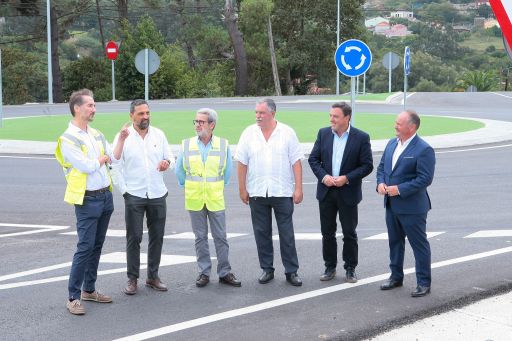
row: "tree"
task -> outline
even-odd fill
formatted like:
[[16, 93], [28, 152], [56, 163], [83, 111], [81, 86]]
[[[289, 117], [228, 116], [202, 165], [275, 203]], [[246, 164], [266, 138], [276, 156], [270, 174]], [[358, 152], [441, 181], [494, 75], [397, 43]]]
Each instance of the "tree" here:
[[225, 21], [234, 52], [235, 64], [235, 95], [240, 96], [247, 95], [248, 83], [247, 57], [241, 32], [238, 27], [237, 17], [233, 5], [232, 0], [226, 0], [225, 5]]
[[464, 73], [462, 77], [459, 81], [459, 84], [465, 89], [472, 85], [476, 87], [478, 91], [491, 91], [497, 87], [497, 78], [493, 73], [484, 71], [469, 71]]

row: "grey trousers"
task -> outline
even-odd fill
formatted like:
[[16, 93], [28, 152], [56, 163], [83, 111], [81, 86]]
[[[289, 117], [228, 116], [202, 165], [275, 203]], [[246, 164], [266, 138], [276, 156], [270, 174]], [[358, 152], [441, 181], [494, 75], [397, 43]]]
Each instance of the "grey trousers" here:
[[208, 218], [210, 225], [211, 233], [213, 237], [217, 258], [217, 272], [219, 277], [224, 277], [232, 270], [228, 259], [229, 255], [229, 247], [226, 235], [225, 210], [219, 211], [210, 211], [205, 207], [200, 211], [188, 211], [190, 215], [192, 228], [195, 235], [195, 245], [198, 269], [199, 273], [210, 276], [212, 266], [209, 249], [208, 238]]
[[298, 272], [299, 264], [295, 244], [293, 223], [292, 218], [294, 207], [293, 201], [291, 197], [250, 197], [249, 203], [251, 211], [251, 215], [257, 248], [260, 266], [265, 272], [274, 272], [273, 261], [272, 220], [272, 210], [274, 210], [275, 217], [277, 224], [279, 234], [281, 257], [285, 270], [286, 274]]
[[140, 244], [142, 240], [143, 232], [143, 224], [144, 214], [146, 214], [149, 240], [148, 248], [147, 271], [147, 279], [159, 279], [158, 273], [165, 230], [166, 214], [167, 210], [166, 205], [166, 200], [167, 194], [160, 198], [149, 199], [147, 198], [142, 198], [125, 193], [125, 211], [126, 233], [127, 244], [126, 248], [127, 258], [127, 274], [128, 278], [133, 279], [139, 278], [140, 261]]

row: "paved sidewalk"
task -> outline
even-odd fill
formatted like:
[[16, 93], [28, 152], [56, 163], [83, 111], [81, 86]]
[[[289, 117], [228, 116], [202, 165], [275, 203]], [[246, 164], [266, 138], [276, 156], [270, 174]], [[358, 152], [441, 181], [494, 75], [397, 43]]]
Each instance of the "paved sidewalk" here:
[[[512, 122], [508, 122], [483, 119], [473, 119], [486, 124], [483, 128], [467, 132], [423, 137], [428, 142], [436, 149], [442, 149], [460, 147], [466, 147], [484, 144], [505, 142], [506, 141], [512, 141]], [[45, 142], [14, 140], [0, 140], [0, 153], [19, 154], [53, 155], [56, 147], [56, 142]], [[382, 152], [389, 140], [385, 140], [371, 140], [373, 152]], [[303, 150], [304, 154], [309, 154], [313, 146], [313, 143], [302, 143]], [[179, 149], [179, 145], [170, 145], [175, 156]], [[231, 145], [232, 151], [236, 150], [236, 145]], [[421, 128], [419, 132], [421, 134]]]
[[474, 340], [489, 341], [508, 341], [512, 340], [512, 292], [481, 300], [465, 307], [455, 309], [451, 311], [420, 320], [408, 325], [390, 331], [369, 339], [369, 341], [437, 341], [441, 340], [460, 341], [470, 341]]

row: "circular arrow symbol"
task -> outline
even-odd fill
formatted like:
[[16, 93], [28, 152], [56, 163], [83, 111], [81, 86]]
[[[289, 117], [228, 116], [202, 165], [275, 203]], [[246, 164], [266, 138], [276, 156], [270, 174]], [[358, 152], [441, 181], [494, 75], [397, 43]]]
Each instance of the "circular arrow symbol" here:
[[339, 71], [345, 75], [351, 77], [359, 76], [367, 71], [371, 64], [372, 57], [371, 52], [367, 45], [363, 41], [352, 39], [344, 42], [337, 48], [335, 55], [335, 63]]

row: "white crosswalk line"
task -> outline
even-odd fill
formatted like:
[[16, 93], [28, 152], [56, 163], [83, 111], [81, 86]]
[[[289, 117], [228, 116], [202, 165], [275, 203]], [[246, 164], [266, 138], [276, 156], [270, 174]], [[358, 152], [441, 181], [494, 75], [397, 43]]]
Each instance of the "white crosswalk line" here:
[[[112, 229], [108, 228], [106, 236], [109, 237], [126, 237], [126, 230], [122, 229]], [[77, 232], [75, 231], [71, 232], [60, 233], [63, 235], [77, 235]], [[147, 234], [148, 232], [147, 230], [143, 230], [143, 234]]]
[[512, 230], [481, 230], [483, 231], [478, 231], [474, 233], [468, 235], [463, 238], [483, 238], [504, 237], [512, 237]]
[[[388, 234], [386, 233], [381, 233], [376, 235], [375, 235], [362, 239], [365, 240], [388, 240]], [[434, 232], [427, 232], [427, 238], [429, 239], [442, 234], [447, 233], [444, 231], [436, 231]]]
[[[182, 232], [184, 233], [180, 233], [169, 235], [164, 236], [165, 239], [169, 239], [190, 240], [194, 240], [195, 236], [193, 232]], [[240, 233], [227, 233], [227, 239], [243, 236], [245, 236], [248, 234]], [[211, 233], [208, 233], [208, 239], [213, 239]]]
[[[322, 234], [320, 233], [295, 233], [295, 240], [322, 240]], [[279, 240], [279, 235], [273, 235], [272, 239], [275, 240]], [[336, 236], [339, 237], [343, 234], [337, 232]]]
[[[65, 275], [66, 276], [60, 276], [28, 281], [0, 284], [0, 290], [36, 285], [68, 280], [69, 276]], [[7, 275], [0, 277], [0, 281], [27, 276], [52, 270], [66, 268], [71, 266], [71, 262], [68, 262], [30, 270]], [[196, 256], [172, 255], [168, 255], [162, 254], [161, 259], [160, 266], [168, 266], [189, 263], [196, 262]], [[126, 256], [125, 252], [115, 252], [102, 255], [100, 259], [100, 263], [126, 264]], [[98, 271], [98, 276], [103, 275], [126, 272], [126, 266], [123, 267]], [[141, 264], [140, 269], [142, 270], [147, 268], [146, 260], [147, 258], [147, 254], [141, 252]]]
[[31, 230], [19, 232], [0, 234], [0, 238], [11, 237], [25, 235], [41, 233], [67, 229], [70, 227], [69, 226], [47, 225], [23, 224], [0, 223], [0, 227], [4, 227], [25, 228], [34, 229], [36, 230]]

